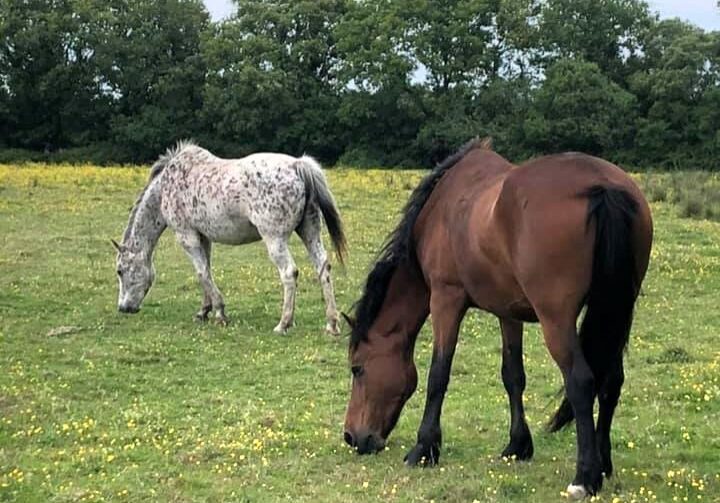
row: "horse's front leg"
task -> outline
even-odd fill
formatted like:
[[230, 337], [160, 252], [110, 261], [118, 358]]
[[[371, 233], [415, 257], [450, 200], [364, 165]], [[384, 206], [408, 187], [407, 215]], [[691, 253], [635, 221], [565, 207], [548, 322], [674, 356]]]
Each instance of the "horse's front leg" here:
[[427, 397], [422, 421], [417, 434], [417, 442], [415, 446], [405, 457], [405, 462], [409, 465], [434, 465], [439, 461], [440, 449], [442, 439], [440, 421], [442, 405], [449, 381], [452, 362], [457, 342], [460, 323], [468, 307], [466, 294], [463, 289], [447, 286], [440, 289], [431, 289], [430, 311], [432, 315], [433, 341], [433, 352], [431, 366], [428, 377]]
[[206, 237], [196, 232], [177, 233], [177, 237], [179, 242], [191, 260], [196, 271], [204, 296], [203, 304], [200, 311], [194, 316], [197, 320], [204, 321], [208, 319], [208, 315], [214, 308], [216, 320], [222, 325], [226, 325], [228, 321], [224, 311], [224, 300], [212, 277], [211, 268], [211, 243]]
[[509, 457], [515, 456], [516, 459], [525, 460], [533, 457], [533, 446], [532, 439], [525, 415], [523, 404], [523, 393], [525, 389], [526, 379], [523, 362], [522, 340], [523, 336], [523, 326], [521, 322], [508, 319], [500, 319], [502, 338], [502, 367], [501, 371], [503, 383], [509, 398], [511, 419], [510, 430], [510, 442], [502, 452], [502, 456]]
[[266, 236], [262, 236], [267, 248], [269, 256], [277, 268], [283, 285], [283, 303], [281, 319], [274, 329], [275, 333], [285, 333], [293, 322], [295, 304], [296, 286], [298, 270], [288, 247], [288, 236]]

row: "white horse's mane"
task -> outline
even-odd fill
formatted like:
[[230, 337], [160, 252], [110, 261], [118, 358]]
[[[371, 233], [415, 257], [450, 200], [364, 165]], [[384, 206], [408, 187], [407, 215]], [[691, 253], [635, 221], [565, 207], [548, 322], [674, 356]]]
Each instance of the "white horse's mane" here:
[[166, 150], [151, 167], [148, 182], [138, 197], [134, 204], [129, 217], [129, 221], [123, 237], [123, 243], [129, 238], [138, 209], [152, 181], [161, 173], [174, 157], [181, 153], [185, 149], [189, 147], [198, 147], [194, 140], [189, 139], [178, 140], [175, 145], [168, 148]]
[[168, 148], [165, 151], [152, 166], [150, 174], [149, 181], [153, 180], [169, 163], [172, 159], [185, 149], [189, 147], [198, 147], [194, 140], [190, 139], [183, 139], [177, 141], [175, 145]]

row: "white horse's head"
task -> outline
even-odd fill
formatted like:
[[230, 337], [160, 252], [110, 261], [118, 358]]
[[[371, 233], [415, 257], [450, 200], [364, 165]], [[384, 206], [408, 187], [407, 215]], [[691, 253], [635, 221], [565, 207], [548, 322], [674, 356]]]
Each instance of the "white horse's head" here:
[[118, 311], [125, 313], [135, 313], [139, 311], [142, 302], [153, 283], [155, 274], [151, 255], [141, 250], [134, 250], [124, 245], [119, 244], [112, 239], [113, 244], [117, 251], [116, 264], [116, 272], [119, 284]]

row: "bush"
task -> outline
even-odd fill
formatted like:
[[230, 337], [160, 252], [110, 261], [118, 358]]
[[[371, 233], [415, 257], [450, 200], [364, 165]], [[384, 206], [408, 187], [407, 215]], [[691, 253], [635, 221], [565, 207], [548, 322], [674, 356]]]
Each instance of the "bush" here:
[[83, 147], [77, 147], [62, 149], [52, 152], [45, 152], [22, 149], [0, 149], [0, 163], [7, 164], [14, 164], [32, 162], [61, 163], [68, 164], [85, 164], [104, 165], [132, 163], [135, 159], [127, 149], [106, 143], [99, 143]]
[[47, 156], [41, 152], [23, 149], [12, 148], [0, 149], [0, 164], [10, 164], [32, 162], [41, 162], [45, 161]]
[[640, 184], [647, 199], [652, 202], [667, 202], [676, 206], [681, 216], [688, 218], [713, 220], [720, 221], [720, 175], [708, 172], [698, 171], [694, 172], [688, 171], [666, 173], [652, 173], [641, 175]]

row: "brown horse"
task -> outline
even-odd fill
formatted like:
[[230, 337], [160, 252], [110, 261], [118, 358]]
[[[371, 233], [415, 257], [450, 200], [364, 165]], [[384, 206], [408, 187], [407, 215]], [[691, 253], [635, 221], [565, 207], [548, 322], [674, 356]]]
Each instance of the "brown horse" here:
[[[434, 340], [425, 408], [416, 444], [404, 459], [409, 465], [438, 463], [441, 441], [440, 415], [462, 318], [471, 306], [490, 312], [499, 318], [503, 344], [501, 374], [511, 404], [510, 440], [502, 455], [528, 460], [533, 455], [533, 444], [524, 413], [522, 397], [525, 385], [522, 351], [523, 322], [540, 322], [547, 348], [563, 374], [565, 397], [550, 426], [553, 431], [576, 419], [578, 449], [576, 475], [567, 492], [575, 498], [600, 490], [603, 474], [612, 475], [610, 427], [624, 379], [623, 351], [628, 341], [635, 301], [648, 266], [652, 237], [652, 218], [645, 198], [629, 176], [610, 162], [574, 152], [535, 159], [517, 167], [490, 149], [489, 142], [474, 140], [437, 167], [415, 190], [406, 207], [401, 222], [389, 238], [367, 280], [363, 294], [355, 309], [349, 352], [353, 381], [345, 422], [345, 441], [362, 453], [381, 451], [406, 402], [416, 389], [417, 375], [413, 357], [416, 335], [430, 313]], [[595, 397], [600, 401], [597, 428], [592, 414]], [[587, 307], [578, 335], [575, 323], [583, 307]]]

